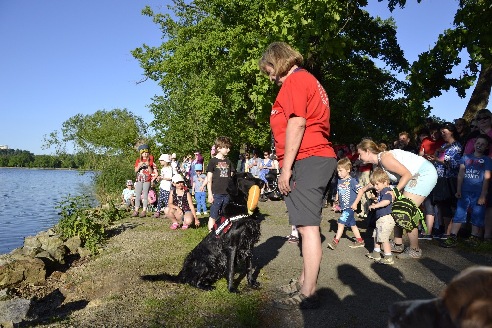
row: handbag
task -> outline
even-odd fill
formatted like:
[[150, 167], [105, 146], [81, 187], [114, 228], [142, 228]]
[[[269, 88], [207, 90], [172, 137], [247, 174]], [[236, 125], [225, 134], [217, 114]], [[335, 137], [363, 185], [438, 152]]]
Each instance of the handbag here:
[[437, 182], [432, 192], [432, 203], [434, 204], [451, 200], [454, 200], [457, 189], [457, 177], [438, 177]]
[[420, 210], [412, 200], [402, 195], [396, 187], [394, 190], [396, 199], [393, 203], [392, 207], [392, 211], [391, 215], [395, 221], [395, 224], [404, 229], [410, 231], [418, 227], [419, 223], [421, 224], [426, 234], [427, 232], [427, 227], [425, 223], [424, 216]]

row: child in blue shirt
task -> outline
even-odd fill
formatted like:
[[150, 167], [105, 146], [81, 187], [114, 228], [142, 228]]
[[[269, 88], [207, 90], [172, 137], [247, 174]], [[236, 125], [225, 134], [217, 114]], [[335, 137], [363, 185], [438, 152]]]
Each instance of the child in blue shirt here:
[[[355, 203], [357, 204], [359, 199], [366, 190], [373, 187], [377, 191], [378, 195], [377, 202], [368, 207], [369, 210], [375, 210], [376, 222], [376, 228], [373, 232], [374, 244], [374, 249], [372, 253], [367, 253], [366, 256], [367, 257], [383, 264], [395, 264], [391, 250], [390, 237], [393, 232], [395, 225], [394, 219], [391, 215], [393, 198], [392, 200], [393, 190], [390, 186], [390, 179], [386, 172], [380, 168], [376, 168], [371, 175], [370, 180], [370, 184], [363, 188], [359, 193], [359, 195]], [[381, 247], [383, 248], [384, 258], [381, 257]]]
[[449, 229], [450, 237], [442, 241], [440, 246], [445, 247], [455, 247], [458, 242], [457, 236], [462, 224], [466, 222], [468, 209], [471, 209], [471, 218], [472, 230], [470, 239], [468, 240], [471, 246], [477, 246], [481, 240], [480, 235], [484, 227], [487, 195], [492, 166], [492, 161], [485, 153], [488, 149], [490, 142], [488, 135], [482, 134], [477, 137], [474, 146], [474, 153], [469, 155], [463, 155], [460, 161], [460, 166], [458, 175], [456, 196], [457, 200], [457, 208]]
[[346, 157], [339, 160], [337, 164], [337, 169], [339, 180], [338, 180], [336, 200], [341, 210], [341, 215], [338, 221], [338, 226], [336, 236], [332, 241], [328, 243], [328, 248], [333, 250], [336, 248], [343, 233], [345, 226], [350, 227], [356, 238], [355, 242], [348, 247], [352, 248], [363, 247], [365, 244], [356, 225], [354, 211], [357, 207], [357, 203], [355, 203], [358, 193], [361, 188], [356, 179], [352, 178], [350, 175], [352, 164], [350, 160]]
[[192, 177], [192, 186], [195, 198], [197, 205], [197, 210], [196, 214], [200, 216], [203, 211], [203, 215], [207, 215], [206, 196], [206, 192], [204, 191], [205, 185], [202, 183], [206, 180], [206, 176], [203, 172], [203, 164], [195, 164], [194, 169], [196, 174]]

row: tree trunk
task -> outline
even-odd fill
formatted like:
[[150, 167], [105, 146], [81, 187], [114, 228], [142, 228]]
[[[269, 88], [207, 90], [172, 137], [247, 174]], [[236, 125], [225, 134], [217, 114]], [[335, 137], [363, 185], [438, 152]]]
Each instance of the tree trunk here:
[[491, 92], [492, 82], [492, 64], [483, 64], [481, 68], [480, 74], [478, 78], [476, 86], [472, 94], [463, 116], [464, 119], [469, 122], [473, 119], [476, 113], [481, 109], [486, 108], [489, 101], [489, 97]]

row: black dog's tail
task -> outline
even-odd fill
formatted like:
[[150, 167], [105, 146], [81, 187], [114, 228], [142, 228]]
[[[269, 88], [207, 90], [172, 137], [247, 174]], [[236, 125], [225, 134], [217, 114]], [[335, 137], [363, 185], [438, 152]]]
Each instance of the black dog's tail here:
[[141, 276], [141, 279], [147, 281], [168, 281], [178, 283], [182, 283], [182, 280], [179, 275], [172, 275], [165, 273], [161, 273], [163, 274], [149, 275], [145, 275]]

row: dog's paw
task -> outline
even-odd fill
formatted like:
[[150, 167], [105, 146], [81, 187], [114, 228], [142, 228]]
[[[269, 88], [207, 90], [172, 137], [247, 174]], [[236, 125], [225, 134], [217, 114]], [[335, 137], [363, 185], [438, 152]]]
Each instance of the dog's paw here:
[[239, 291], [236, 287], [232, 287], [227, 289], [230, 291], [228, 292], [233, 293], [237, 293], [235, 294], [239, 293]]

